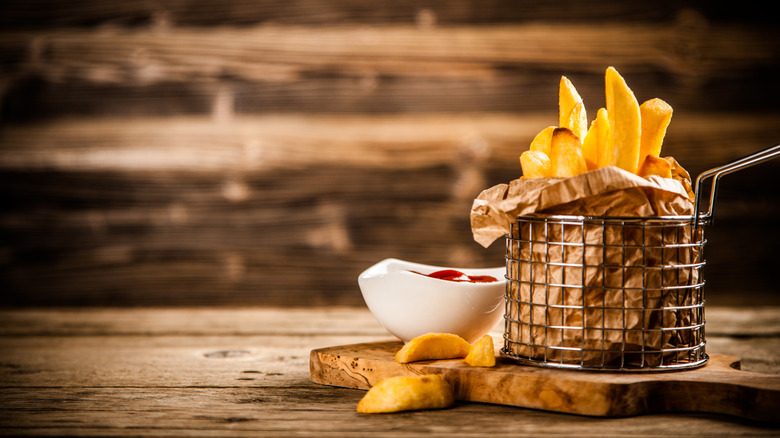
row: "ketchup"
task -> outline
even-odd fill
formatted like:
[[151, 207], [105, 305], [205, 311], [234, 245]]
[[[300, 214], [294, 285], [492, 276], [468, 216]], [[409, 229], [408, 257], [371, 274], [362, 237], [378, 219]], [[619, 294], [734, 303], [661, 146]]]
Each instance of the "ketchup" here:
[[486, 283], [495, 282], [498, 280], [492, 276], [482, 275], [469, 276], [457, 270], [445, 269], [428, 274], [424, 274], [414, 271], [409, 271], [417, 274], [448, 281], [478, 283]]

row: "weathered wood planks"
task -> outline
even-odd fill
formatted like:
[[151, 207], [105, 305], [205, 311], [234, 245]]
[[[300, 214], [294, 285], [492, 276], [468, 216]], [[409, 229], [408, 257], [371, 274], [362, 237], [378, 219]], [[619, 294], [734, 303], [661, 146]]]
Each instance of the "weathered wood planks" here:
[[[555, 110], [532, 113], [496, 113], [345, 115], [290, 114], [286, 115], [238, 115], [222, 121], [205, 116], [147, 117], [115, 117], [55, 119], [44, 123], [7, 125], [0, 128], [0, 170], [124, 171], [258, 172], [280, 168], [350, 167], [365, 169], [405, 170], [444, 166], [456, 169], [475, 166], [490, 179], [489, 167], [508, 173], [501, 178], [516, 177], [521, 173], [517, 158], [543, 126], [557, 123]], [[706, 112], [674, 115], [662, 152], [676, 157], [693, 175], [769, 146], [780, 133], [780, 128], [766, 128], [777, 119], [771, 114], [721, 113], [716, 125]], [[772, 161], [764, 166], [778, 165]]]
[[23, 28], [41, 26], [85, 26], [109, 23], [120, 25], [145, 25], [162, 21], [172, 24], [205, 26], [220, 23], [232, 25], [243, 25], [261, 22], [314, 25], [333, 22], [359, 24], [384, 23], [454, 24], [461, 23], [476, 23], [483, 24], [543, 21], [566, 22], [610, 22], [618, 19], [627, 22], [641, 22], [673, 19], [686, 11], [699, 11], [706, 14], [707, 19], [716, 22], [739, 20], [770, 23], [772, 19], [749, 8], [737, 8], [701, 0], [676, 1], [660, 0], [650, 5], [639, 4], [629, 5], [618, 2], [603, 2], [584, 4], [578, 2], [554, 1], [541, 3], [528, 1], [487, 0], [478, 2], [438, 0], [431, 0], [422, 4], [413, 0], [366, 3], [338, 0], [298, 0], [292, 9], [288, 1], [282, 0], [228, 0], [215, 4], [211, 2], [186, 2], [166, 0], [149, 3], [143, 0], [125, 0], [104, 4], [97, 4], [88, 0], [72, 0], [65, 9], [57, 0], [42, 0], [32, 3], [21, 0], [8, 0], [2, 3], [2, 25], [14, 28]]
[[[363, 268], [388, 255], [436, 264], [494, 265], [503, 263], [503, 248], [483, 249], [470, 240], [467, 215], [471, 199], [481, 190], [519, 175], [517, 157], [540, 129], [556, 122], [557, 83], [564, 73], [574, 81], [592, 114], [604, 103], [603, 72], [609, 64], [619, 68], [641, 100], [661, 96], [676, 108], [664, 148], [694, 174], [780, 141], [776, 103], [780, 96], [780, 36], [767, 16], [703, 2], [655, 2], [654, 6], [565, 2], [398, 2], [367, 5], [350, 1], [302, 1], [152, 2], [131, 0], [103, 3], [10, 0], [0, 3], [0, 305], [77, 305], [362, 304], [354, 279]], [[774, 248], [780, 241], [774, 224], [780, 196], [772, 183], [778, 164], [770, 163], [743, 175], [731, 175], [723, 182], [707, 255], [707, 291], [715, 302], [777, 303]], [[748, 247], [736, 260], [733, 248]]]
[[328, 385], [366, 390], [389, 377], [441, 374], [452, 387], [456, 400], [498, 404], [599, 417], [622, 417], [664, 412], [706, 412], [724, 414], [766, 422], [774, 422], [780, 403], [780, 375], [749, 373], [738, 370], [739, 360], [736, 356], [712, 355], [703, 367], [674, 373], [617, 374], [585, 373], [571, 370], [549, 369], [521, 366], [500, 356], [498, 347], [496, 366], [488, 368], [470, 366], [461, 359], [422, 361], [418, 363], [400, 364], [395, 361], [395, 354], [404, 344], [400, 341], [387, 341], [329, 347], [313, 350], [310, 359], [312, 381]]
[[[316, 384], [309, 378], [309, 353], [314, 349], [351, 343], [379, 341], [390, 338], [366, 309], [332, 307], [325, 309], [276, 308], [201, 309], [14, 309], [0, 312], [0, 429], [5, 435], [100, 436], [176, 435], [235, 436], [365, 436], [415, 436], [450, 437], [482, 435], [486, 429], [496, 436], [537, 436], [542, 432], [559, 436], [624, 435], [628, 429], [636, 436], [698, 436], [731, 435], [776, 436], [778, 429], [732, 417], [684, 413], [610, 419], [592, 418], [480, 403], [458, 403], [453, 409], [378, 416], [357, 415], [354, 407], [365, 392]], [[745, 309], [714, 308], [708, 322], [708, 351], [742, 356], [745, 370], [768, 373], [777, 373], [777, 308]], [[754, 332], [759, 326], [767, 331]]]
[[[679, 111], [774, 110], [766, 97], [780, 93], [780, 87], [773, 79], [779, 67], [771, 61], [780, 51], [780, 38], [766, 30], [726, 24], [711, 26], [696, 21], [689, 23], [610, 24], [601, 26], [541, 24], [420, 28], [412, 26], [278, 26], [149, 29], [145, 28], [67, 29], [0, 32], [0, 52], [6, 53], [6, 74], [16, 82], [7, 92], [15, 108], [3, 110], [6, 118], [31, 118], [72, 114], [100, 115], [105, 111], [125, 115], [209, 112], [222, 101], [240, 112], [292, 112], [296, 111], [394, 113], [445, 111], [555, 111], [557, 82], [561, 73], [571, 77], [593, 112], [603, 104], [603, 71], [613, 64], [626, 76], [639, 98], [664, 97]], [[746, 92], [746, 82], [760, 89], [757, 96]]]
[[[466, 115], [337, 117], [333, 116], [290, 116], [238, 117], [227, 123], [215, 123], [207, 118], [70, 120], [2, 129], [0, 136], [7, 146], [0, 150], [4, 239], [10, 246], [1, 269], [5, 303], [22, 305], [148, 303], [175, 305], [258, 304], [362, 304], [355, 279], [361, 270], [383, 257], [392, 256], [440, 264], [493, 266], [503, 264], [503, 248], [499, 243], [486, 250], [472, 242], [467, 215], [473, 198], [484, 188], [519, 176], [516, 156], [530, 140], [534, 127], [546, 123], [540, 116], [470, 114]], [[753, 304], [775, 299], [769, 275], [774, 258], [772, 245], [759, 245], [735, 261], [732, 248], [751, 242], [770, 242], [778, 238], [771, 221], [778, 212], [777, 192], [756, 190], [754, 179], [774, 178], [772, 163], [723, 180], [707, 255], [707, 291], [722, 302], [737, 303], [732, 291], [747, 288], [752, 293], [739, 298]], [[699, 142], [708, 145], [707, 168], [751, 152], [747, 146], [733, 147], [742, 135], [761, 121], [735, 114], [716, 129], [704, 129], [705, 119], [677, 119], [678, 128], [689, 133], [691, 145], [679, 134], [666, 147], [683, 162], [695, 160]]]

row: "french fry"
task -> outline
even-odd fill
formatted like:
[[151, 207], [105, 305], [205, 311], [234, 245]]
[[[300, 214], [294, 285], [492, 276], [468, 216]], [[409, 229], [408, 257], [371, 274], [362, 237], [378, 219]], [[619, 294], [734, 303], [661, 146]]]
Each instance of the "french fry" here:
[[465, 362], [471, 366], [480, 367], [492, 367], [496, 365], [495, 349], [493, 339], [489, 334], [486, 334], [472, 345], [468, 354], [465, 359]]
[[672, 178], [680, 182], [685, 188], [691, 201], [695, 201], [695, 194], [691, 183], [691, 179], [690, 175], [687, 170], [682, 167], [673, 157], [664, 157], [665, 160], [669, 162], [671, 166], [671, 170]]
[[399, 363], [406, 363], [423, 360], [463, 358], [467, 355], [471, 347], [467, 341], [458, 335], [446, 333], [428, 333], [414, 338], [407, 343], [396, 353], [395, 360]]
[[651, 175], [656, 175], [665, 178], [672, 178], [672, 163], [666, 159], [657, 157], [653, 155], [647, 155], [643, 161], [643, 163], [638, 172], [639, 176], [646, 178]]
[[549, 156], [550, 152], [550, 146], [553, 132], [556, 126], [548, 126], [538, 133], [532, 141], [529, 149], [532, 151], [537, 151], [542, 152]]
[[561, 121], [560, 127], [564, 127], [569, 129], [582, 141], [587, 134], [588, 127], [585, 108], [583, 102], [577, 102], [565, 119]]
[[648, 155], [659, 157], [666, 131], [671, 119], [673, 111], [672, 107], [664, 101], [658, 98], [654, 98], [644, 102], [640, 106], [641, 126], [640, 155], [642, 159]]
[[534, 150], [527, 151], [524, 151], [519, 158], [524, 178], [542, 178], [551, 176], [551, 162], [549, 156], [543, 152]]
[[557, 177], [567, 177], [603, 167], [616, 166], [637, 175], [675, 176], [675, 165], [671, 164], [671, 170], [663, 163], [648, 157], [659, 157], [663, 141], [672, 116], [672, 107], [661, 99], [655, 98], [639, 104], [633, 92], [614, 67], [608, 67], [605, 73], [606, 106], [599, 109], [593, 122], [587, 127], [586, 111], [581, 97], [569, 79], [562, 75], [559, 87], [559, 126], [547, 126], [535, 136], [528, 151], [523, 152], [519, 158], [524, 178]]
[[592, 123], [582, 143], [582, 153], [587, 165], [589, 171], [601, 167], [600, 163], [608, 160], [602, 156], [606, 153], [607, 136], [609, 135], [609, 122], [606, 110], [605, 108], [600, 108], [597, 113], [597, 116]]
[[357, 408], [357, 413], [386, 413], [415, 410], [430, 409], [440, 409], [448, 407], [454, 404], [454, 396], [452, 388], [441, 375], [433, 374], [416, 376], [398, 376], [385, 379], [370, 388], [359, 402]]
[[569, 79], [562, 75], [559, 87], [559, 127], [569, 128], [582, 141], [586, 135], [588, 127], [587, 122], [587, 117], [583, 101], [576, 89]]
[[605, 77], [606, 101], [606, 109], [609, 121], [610, 133], [607, 144], [609, 159], [604, 165], [613, 165], [635, 174], [638, 170], [640, 153], [641, 119], [638, 101], [622, 77], [613, 67], [608, 67]]
[[569, 128], [556, 128], [553, 133], [551, 145], [551, 154], [550, 158], [551, 164], [551, 176], [556, 177], [570, 177], [587, 172], [587, 165], [582, 155], [580, 140]]

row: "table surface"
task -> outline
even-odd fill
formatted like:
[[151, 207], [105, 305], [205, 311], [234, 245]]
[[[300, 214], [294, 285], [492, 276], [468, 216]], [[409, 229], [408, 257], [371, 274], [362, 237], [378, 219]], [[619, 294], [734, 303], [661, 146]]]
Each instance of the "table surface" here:
[[[720, 436], [727, 435], [778, 436], [780, 426], [756, 423], [737, 418], [700, 413], [674, 413], [621, 418], [596, 418], [488, 404], [458, 402], [454, 407], [443, 410], [367, 415], [354, 410], [364, 391], [313, 384], [309, 374], [310, 350], [331, 346], [391, 339], [365, 308], [319, 308], [195, 309], [0, 309], [0, 435], [159, 436], [410, 436], [454, 437], [463, 436]], [[780, 374], [780, 308], [707, 308], [707, 352], [738, 355], [745, 371]]]

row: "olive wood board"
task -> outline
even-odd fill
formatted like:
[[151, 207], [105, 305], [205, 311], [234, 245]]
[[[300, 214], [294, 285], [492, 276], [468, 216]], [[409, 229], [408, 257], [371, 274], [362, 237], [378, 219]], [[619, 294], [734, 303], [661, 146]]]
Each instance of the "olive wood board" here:
[[330, 347], [312, 350], [310, 357], [310, 373], [313, 383], [366, 390], [385, 378], [401, 375], [440, 374], [451, 383], [457, 400], [506, 405], [557, 412], [602, 417], [622, 417], [656, 413], [702, 412], [729, 415], [764, 422], [780, 423], [780, 375], [740, 371], [740, 359], [736, 356], [712, 354], [704, 366], [687, 370], [652, 372], [608, 372], [545, 368], [520, 364], [497, 353], [497, 365], [489, 368], [468, 366], [463, 359], [433, 360], [402, 364], [396, 362], [393, 357], [403, 344], [399, 340], [374, 342]]

